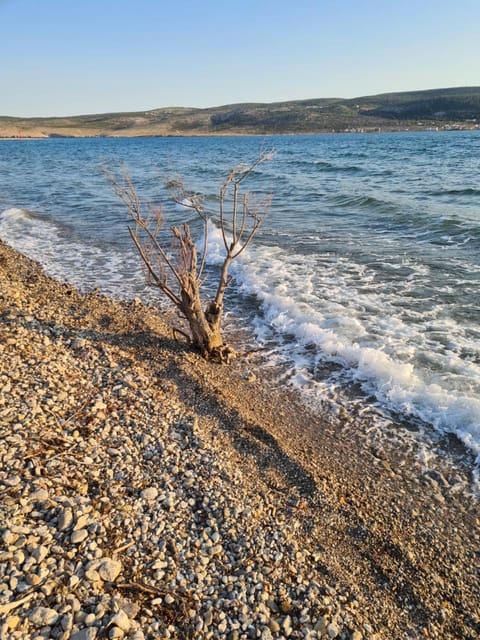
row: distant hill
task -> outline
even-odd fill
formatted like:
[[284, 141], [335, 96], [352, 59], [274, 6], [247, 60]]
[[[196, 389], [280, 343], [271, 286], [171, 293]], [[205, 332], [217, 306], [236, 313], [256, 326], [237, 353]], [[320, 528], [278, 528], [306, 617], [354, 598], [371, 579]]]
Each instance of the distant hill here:
[[0, 137], [123, 137], [142, 136], [275, 134], [386, 130], [425, 129], [478, 128], [480, 124], [480, 86], [383, 94], [349, 99], [334, 98], [302, 100], [272, 103], [244, 103], [203, 109], [193, 108], [161, 108], [147, 111], [54, 118], [26, 118], [0, 117]]

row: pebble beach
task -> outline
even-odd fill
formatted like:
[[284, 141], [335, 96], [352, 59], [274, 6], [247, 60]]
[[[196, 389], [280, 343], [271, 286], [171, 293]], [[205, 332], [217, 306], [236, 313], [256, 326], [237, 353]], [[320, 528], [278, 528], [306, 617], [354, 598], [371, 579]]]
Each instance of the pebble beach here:
[[425, 473], [418, 460], [387, 448], [380, 451], [355, 436], [349, 416], [336, 417], [310, 412], [294, 394], [278, 387], [256, 368], [255, 354], [243, 354], [229, 366], [206, 362], [175, 337], [163, 313], [138, 301], [120, 302], [94, 292], [80, 294], [72, 285], [49, 278], [37, 264], [0, 242], [0, 631], [1, 639], [192, 638], [260, 639], [289, 638], [356, 640], [480, 639], [480, 526], [477, 497], [455, 490], [459, 480], [450, 469]]

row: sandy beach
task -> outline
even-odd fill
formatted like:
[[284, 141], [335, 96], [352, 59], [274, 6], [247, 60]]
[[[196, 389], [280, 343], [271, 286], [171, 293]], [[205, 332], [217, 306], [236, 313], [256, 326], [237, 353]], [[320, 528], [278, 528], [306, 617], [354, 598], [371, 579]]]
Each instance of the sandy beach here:
[[4, 638], [55, 638], [83, 640], [102, 638], [329, 638], [344, 640], [480, 639], [480, 544], [478, 500], [454, 489], [455, 479], [447, 472], [424, 473], [418, 460], [386, 446], [380, 450], [355, 435], [353, 417], [311, 413], [294, 393], [288, 393], [263, 376], [254, 357], [240, 357], [229, 367], [206, 362], [176, 339], [161, 313], [138, 302], [122, 303], [93, 292], [82, 295], [70, 285], [48, 278], [39, 266], [0, 242], [0, 637]]

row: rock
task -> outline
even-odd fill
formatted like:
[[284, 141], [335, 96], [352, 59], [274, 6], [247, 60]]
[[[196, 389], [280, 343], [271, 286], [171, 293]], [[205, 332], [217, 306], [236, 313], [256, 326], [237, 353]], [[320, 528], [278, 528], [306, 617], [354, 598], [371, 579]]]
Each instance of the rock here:
[[34, 502], [43, 503], [47, 501], [49, 497], [49, 494], [47, 490], [43, 489], [40, 488], [32, 492], [29, 496], [29, 501]]
[[17, 535], [8, 529], [7, 529], [3, 532], [1, 537], [6, 546], [9, 546], [14, 544], [18, 537]]
[[122, 630], [123, 632], [128, 633], [131, 627], [131, 622], [127, 615], [124, 611], [120, 609], [111, 619], [109, 624]]
[[88, 531], [85, 529], [81, 529], [75, 531], [71, 534], [70, 539], [73, 544], [79, 544], [85, 540], [88, 536]]
[[338, 637], [340, 633], [340, 630], [338, 626], [335, 622], [331, 622], [327, 627], [326, 631], [329, 638], [333, 639]]
[[6, 478], [2, 480], [1, 479], [2, 484], [9, 487], [13, 487], [19, 485], [21, 481], [21, 480], [20, 476], [16, 475], [12, 475], [12, 476]]
[[88, 613], [84, 620], [84, 624], [88, 627], [92, 626], [95, 622], [96, 621], [96, 617], [95, 614], [91, 613], [89, 615]]
[[213, 619], [213, 613], [211, 609], [210, 609], [204, 614], [203, 619], [205, 627], [209, 627], [212, 623]]
[[32, 552], [32, 557], [39, 563], [41, 563], [45, 558], [48, 554], [48, 550], [45, 546], [41, 545], [37, 546]]
[[72, 525], [73, 519], [73, 514], [72, 509], [68, 508], [64, 508], [59, 512], [58, 519], [57, 528], [59, 531], [63, 531], [67, 529]]
[[89, 523], [90, 519], [88, 515], [83, 515], [78, 517], [73, 529], [75, 531], [85, 528]]
[[73, 615], [72, 613], [68, 613], [63, 616], [61, 622], [62, 629], [65, 631], [69, 631], [72, 629], [73, 625]]
[[323, 616], [319, 618], [314, 627], [315, 628], [313, 629], [321, 634], [325, 634], [327, 631], [328, 620], [326, 616]]
[[269, 626], [270, 630], [274, 633], [276, 633], [280, 632], [281, 627], [278, 621], [273, 619], [269, 622]]
[[21, 620], [21, 618], [17, 615], [11, 615], [6, 618], [6, 625], [8, 629], [12, 631], [20, 624]]
[[117, 578], [120, 573], [122, 569], [122, 563], [117, 560], [109, 558], [102, 558], [97, 569], [98, 573], [103, 581], [108, 582], [113, 582]]
[[152, 501], [156, 499], [158, 495], [158, 490], [157, 488], [152, 486], [144, 489], [141, 494], [142, 498], [149, 501]]
[[70, 636], [70, 640], [95, 640], [98, 632], [95, 627], [89, 627], [80, 630]]
[[292, 623], [291, 618], [288, 614], [283, 621], [281, 625], [284, 633], [287, 638], [292, 632]]
[[30, 622], [34, 625], [38, 627], [48, 626], [52, 626], [56, 623], [60, 616], [56, 610], [46, 607], [38, 606], [30, 613], [29, 618]]
[[292, 604], [289, 598], [285, 597], [283, 597], [280, 601], [280, 611], [285, 614], [289, 613], [292, 609]]

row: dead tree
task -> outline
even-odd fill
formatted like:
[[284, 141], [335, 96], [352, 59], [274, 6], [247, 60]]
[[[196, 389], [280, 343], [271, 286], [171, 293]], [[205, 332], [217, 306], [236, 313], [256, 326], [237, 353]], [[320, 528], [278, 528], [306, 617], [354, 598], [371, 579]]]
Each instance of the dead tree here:
[[171, 246], [167, 247], [159, 236], [164, 223], [163, 208], [148, 209], [146, 213], [129, 175], [124, 171], [119, 179], [110, 172], [105, 172], [115, 191], [127, 207], [132, 223], [128, 228], [130, 235], [141, 258], [149, 284], [156, 286], [175, 306], [188, 323], [190, 330], [189, 341], [205, 358], [225, 362], [234, 356], [233, 350], [224, 344], [221, 329], [223, 315], [225, 291], [230, 283], [229, 269], [233, 260], [243, 253], [259, 230], [269, 210], [270, 199], [256, 199], [250, 192], [241, 193], [242, 182], [249, 177], [260, 164], [270, 159], [275, 152], [263, 153], [250, 165], [240, 164], [233, 168], [220, 188], [218, 220], [225, 250], [225, 256], [220, 271], [214, 297], [204, 305], [202, 298], [202, 286], [206, 280], [204, 273], [207, 257], [209, 217], [196, 197], [187, 194], [180, 180], [168, 181], [166, 185], [174, 201], [192, 209], [198, 214], [203, 226], [203, 243], [199, 251], [188, 224], [171, 227]]

